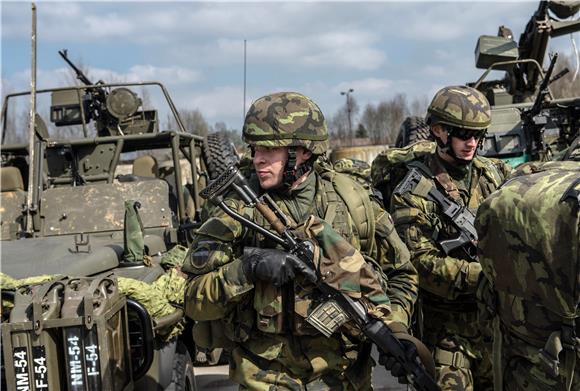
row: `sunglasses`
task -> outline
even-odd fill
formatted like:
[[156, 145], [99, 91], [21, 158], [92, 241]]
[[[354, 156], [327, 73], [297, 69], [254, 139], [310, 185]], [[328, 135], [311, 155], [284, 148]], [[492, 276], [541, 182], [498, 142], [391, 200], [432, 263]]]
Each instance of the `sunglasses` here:
[[448, 134], [452, 137], [456, 137], [464, 141], [470, 140], [473, 136], [477, 140], [481, 139], [487, 134], [487, 129], [475, 130], [461, 128], [453, 127], [447, 127]]

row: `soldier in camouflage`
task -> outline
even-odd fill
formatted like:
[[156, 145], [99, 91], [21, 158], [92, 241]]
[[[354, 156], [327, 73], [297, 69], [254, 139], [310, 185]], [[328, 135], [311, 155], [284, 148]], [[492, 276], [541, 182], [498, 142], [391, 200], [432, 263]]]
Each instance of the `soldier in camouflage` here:
[[[304, 270], [293, 256], [279, 249], [273, 241], [245, 227], [218, 208], [196, 232], [195, 239], [183, 270], [191, 275], [186, 294], [186, 315], [197, 321], [193, 335], [197, 344], [210, 348], [224, 347], [230, 350], [230, 376], [242, 389], [263, 390], [362, 390], [371, 388], [371, 370], [370, 345], [347, 323], [327, 338], [305, 320], [320, 301], [320, 295], [311, 281], [317, 277]], [[372, 219], [370, 238], [353, 222], [358, 221], [336, 191], [332, 181], [340, 177], [353, 195], [364, 201], [361, 205], [371, 205], [368, 192], [347, 176], [317, 168], [328, 147], [328, 134], [323, 114], [315, 103], [302, 94], [285, 92], [265, 96], [255, 101], [247, 113], [243, 129], [243, 138], [250, 145], [253, 155], [253, 169], [248, 171], [248, 181], [257, 193], [267, 193], [290, 219], [290, 225], [299, 237], [316, 239], [323, 255], [317, 267], [341, 290], [348, 290], [368, 307], [369, 311], [390, 325], [408, 327], [418, 289], [417, 273], [409, 260], [408, 250], [396, 233], [390, 216], [374, 202], [369, 212]], [[260, 213], [244, 204], [234, 192], [226, 196], [226, 203], [232, 208], [263, 226], [268, 227]]]
[[481, 318], [493, 319], [494, 333], [493, 357], [495, 390], [508, 391], [580, 390], [580, 321], [580, 293], [578, 289], [580, 242], [580, 164], [574, 161], [528, 162], [518, 167], [503, 186], [481, 205], [475, 222], [479, 237], [480, 260], [483, 270], [477, 292], [481, 304], [480, 309]]
[[[433, 187], [458, 206], [467, 208], [474, 214], [481, 202], [502, 183], [508, 168], [503, 163], [477, 156], [477, 150], [490, 122], [490, 107], [486, 97], [471, 87], [457, 86], [442, 88], [434, 97], [428, 109], [427, 121], [437, 145], [429, 153], [427, 148], [406, 164], [406, 168], [417, 167], [427, 181], [423, 181], [414, 188], [403, 191], [398, 187], [394, 189], [390, 205], [397, 229], [411, 252], [411, 259], [419, 273], [422, 316], [418, 317], [422, 340], [432, 350], [436, 366], [438, 383], [443, 390], [492, 390], [491, 362], [486, 351], [486, 338], [490, 337], [485, 325], [478, 323], [475, 288], [482, 269], [477, 260], [467, 254], [464, 247], [457, 248], [446, 253], [441, 246], [441, 241], [458, 237], [458, 229], [443, 212], [442, 207], [427, 196], [426, 189]], [[381, 171], [373, 166], [373, 171]]]

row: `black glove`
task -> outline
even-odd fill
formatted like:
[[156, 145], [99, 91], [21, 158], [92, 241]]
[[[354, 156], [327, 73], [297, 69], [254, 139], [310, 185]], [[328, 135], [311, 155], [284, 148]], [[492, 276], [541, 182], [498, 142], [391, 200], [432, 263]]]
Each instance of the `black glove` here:
[[281, 250], [275, 249], [245, 248], [242, 259], [243, 265], [243, 270], [247, 278], [254, 283], [257, 280], [272, 282], [274, 286], [279, 287], [294, 279], [297, 273], [301, 273], [307, 280], [313, 283], [317, 281], [317, 277], [315, 271], [309, 268], [295, 256]]
[[[395, 358], [387, 353], [380, 352], [379, 357], [379, 364], [384, 366], [392, 375], [398, 378], [399, 383], [404, 384], [408, 384], [407, 373], [403, 365], [398, 362]], [[416, 347], [412, 342], [405, 340], [400, 340], [400, 341], [404, 348], [406, 357], [411, 361], [416, 360], [417, 356], [417, 351]]]

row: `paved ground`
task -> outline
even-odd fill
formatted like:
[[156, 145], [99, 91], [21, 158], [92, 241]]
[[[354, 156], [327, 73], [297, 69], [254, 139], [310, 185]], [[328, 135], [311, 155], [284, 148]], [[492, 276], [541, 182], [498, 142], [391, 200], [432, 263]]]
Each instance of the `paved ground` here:
[[[226, 364], [221, 366], [207, 367], [195, 367], [196, 381], [196, 390], [201, 391], [209, 390], [216, 391], [233, 391], [238, 389], [237, 386], [228, 380], [228, 368]], [[390, 376], [384, 368], [380, 367], [376, 367], [373, 373], [373, 384], [375, 391], [406, 391], [408, 388], [397, 383], [396, 379]], [[373, 357], [377, 357], [376, 351], [373, 351]]]

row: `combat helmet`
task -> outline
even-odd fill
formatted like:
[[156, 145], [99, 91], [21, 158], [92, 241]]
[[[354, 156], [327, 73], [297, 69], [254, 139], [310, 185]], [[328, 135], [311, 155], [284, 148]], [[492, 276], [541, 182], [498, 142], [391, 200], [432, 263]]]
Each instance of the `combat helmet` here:
[[324, 117], [319, 107], [309, 98], [299, 93], [291, 92], [281, 92], [264, 96], [253, 102], [246, 115], [242, 135], [243, 140], [251, 146], [278, 147], [296, 147], [301, 146], [309, 150], [315, 155], [322, 155], [329, 149], [327, 125]]
[[[300, 177], [311, 170], [316, 157], [325, 154], [329, 148], [327, 125], [320, 108], [309, 98], [299, 93], [291, 92], [281, 92], [264, 96], [253, 102], [246, 115], [242, 135], [243, 140], [252, 147], [258, 146], [267, 147], [288, 147], [288, 158], [285, 164], [283, 175], [283, 187], [289, 188]], [[304, 147], [314, 155], [307, 161], [297, 166], [296, 152], [298, 147]]]
[[490, 105], [487, 99], [481, 92], [474, 88], [465, 86], [451, 86], [443, 88], [436, 93], [427, 111], [427, 123], [431, 125], [438, 123], [447, 125], [451, 127], [477, 131], [487, 129], [491, 121], [491, 110]]

